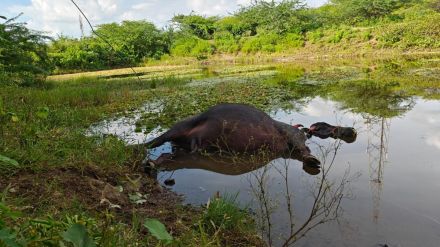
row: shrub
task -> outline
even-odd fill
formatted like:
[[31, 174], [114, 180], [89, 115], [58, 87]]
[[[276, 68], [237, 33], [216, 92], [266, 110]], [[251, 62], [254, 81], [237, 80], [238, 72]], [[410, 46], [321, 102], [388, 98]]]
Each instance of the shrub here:
[[307, 32], [306, 36], [307, 40], [314, 44], [319, 42], [324, 36], [322, 29], [318, 29], [313, 31]]
[[331, 43], [339, 43], [342, 39], [344, 35], [344, 30], [337, 30], [333, 35], [329, 37], [328, 42]]
[[246, 53], [253, 53], [261, 51], [269, 52], [273, 52], [276, 50], [276, 46], [281, 37], [280, 35], [273, 33], [263, 33], [256, 36], [248, 37], [242, 39], [242, 48], [241, 50]]
[[220, 52], [231, 53], [237, 52], [240, 48], [237, 41], [231, 33], [223, 31], [224, 32], [216, 32], [214, 36], [214, 39], [216, 50]]
[[172, 22], [184, 33], [196, 36], [202, 39], [211, 39], [214, 33], [215, 29], [214, 24], [218, 19], [218, 17], [205, 17], [200, 15], [196, 15], [192, 13], [189, 15], [177, 15], [172, 18]]
[[225, 32], [225, 31], [233, 35], [234, 36], [240, 36], [251, 32], [251, 27], [250, 23], [247, 23], [241, 19], [235, 16], [229, 16], [223, 18], [219, 20], [214, 24], [217, 32], [215, 35], [220, 32]]
[[209, 41], [200, 39], [194, 36], [182, 36], [175, 41], [171, 49], [171, 54], [177, 56], [194, 56], [200, 58], [206, 57], [214, 52], [214, 48], [213, 47], [210, 43]]
[[204, 59], [208, 57], [206, 56], [213, 54], [214, 50], [214, 48], [210, 43], [209, 41], [198, 39], [196, 43], [196, 44], [191, 51], [191, 55], [196, 57], [199, 59]]
[[49, 39], [47, 36], [42, 35], [42, 33], [30, 30], [25, 26], [25, 23], [17, 22], [15, 21], [21, 16], [6, 20], [6, 18], [0, 15], [0, 19], [5, 19], [4, 23], [0, 23], [0, 39], [1, 43], [0, 50], [0, 83], [5, 84], [14, 84], [24, 86], [28, 86], [42, 83], [46, 77], [51, 68], [47, 54], [47, 46], [45, 42]]
[[276, 51], [280, 52], [291, 48], [295, 48], [302, 47], [304, 44], [304, 36], [296, 33], [289, 33], [283, 37], [278, 43], [276, 46]]
[[432, 48], [436, 48], [440, 47], [440, 15], [434, 15], [426, 18], [413, 21], [395, 24], [391, 24], [383, 26], [378, 29], [378, 39], [381, 45], [385, 47], [395, 47], [406, 48], [415, 47]]

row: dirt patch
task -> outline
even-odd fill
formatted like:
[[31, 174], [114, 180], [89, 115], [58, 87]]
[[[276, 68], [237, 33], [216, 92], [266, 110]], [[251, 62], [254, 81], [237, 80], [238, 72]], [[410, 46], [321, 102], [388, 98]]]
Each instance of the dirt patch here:
[[5, 191], [9, 200], [18, 200], [13, 204], [19, 204], [20, 210], [28, 214], [39, 216], [43, 214], [55, 215], [59, 212], [74, 211], [80, 209], [89, 213], [99, 213], [111, 210], [121, 221], [130, 224], [135, 213], [138, 218], [156, 218], [163, 222], [172, 233], [178, 235], [185, 230], [184, 225], [189, 225], [194, 217], [201, 211], [197, 208], [181, 205], [181, 197], [158, 184], [155, 180], [146, 176], [140, 172], [126, 171], [120, 172], [102, 171], [97, 168], [87, 167], [81, 170], [74, 168], [64, 168], [52, 169], [42, 172], [26, 171], [8, 178], [1, 178], [0, 183], [0, 190]]

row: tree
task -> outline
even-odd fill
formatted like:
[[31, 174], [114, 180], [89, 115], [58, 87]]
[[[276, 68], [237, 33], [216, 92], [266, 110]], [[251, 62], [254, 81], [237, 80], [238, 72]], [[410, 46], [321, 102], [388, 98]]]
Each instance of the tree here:
[[168, 54], [171, 46], [172, 31], [163, 31], [156, 28], [152, 23], [144, 21], [124, 21], [120, 24], [116, 23], [102, 24], [95, 30], [99, 36], [95, 35], [78, 39], [65, 37], [60, 37], [50, 45], [50, 54], [56, 67], [61, 71], [90, 70], [95, 70], [134, 65], [147, 58], [159, 59], [164, 54]]
[[28, 86], [37, 83], [43, 82], [51, 68], [47, 54], [47, 48], [46, 41], [50, 38], [42, 34], [44, 33], [31, 30], [26, 27], [26, 23], [16, 22], [16, 21], [21, 15], [21, 14], [13, 18], [9, 19], [1, 15], [0, 18], [6, 20], [2, 23], [0, 23], [0, 83], [10, 83]]
[[120, 24], [114, 23], [99, 25], [96, 32], [107, 39], [112, 44], [116, 51], [121, 52], [126, 56], [133, 58], [135, 61], [139, 61], [144, 58], [160, 58], [163, 54], [168, 53], [171, 43], [171, 41], [166, 34], [156, 28], [152, 23], [145, 21], [124, 21]]
[[216, 32], [221, 32], [225, 31], [230, 33], [231, 34], [236, 37], [237, 36], [250, 35], [251, 33], [251, 25], [240, 18], [235, 16], [227, 16], [214, 23]]
[[194, 35], [202, 39], [211, 39], [215, 31], [215, 27], [214, 23], [220, 19], [215, 16], [209, 17], [205, 17], [200, 15], [196, 15], [192, 13], [189, 15], [177, 15], [172, 18], [172, 21], [182, 32]]
[[242, 18], [244, 22], [249, 24], [253, 33], [257, 33], [258, 29], [265, 31], [274, 32], [278, 34], [293, 32], [303, 32], [302, 17], [299, 11], [305, 9], [306, 6], [302, 0], [284, 0], [280, 2], [272, 1], [268, 2], [261, 0], [255, 0], [250, 6], [242, 7], [236, 14], [237, 17]]
[[341, 19], [348, 20], [354, 22], [382, 17], [388, 15], [393, 11], [410, 0], [332, 0], [332, 3], [336, 5], [341, 13]]

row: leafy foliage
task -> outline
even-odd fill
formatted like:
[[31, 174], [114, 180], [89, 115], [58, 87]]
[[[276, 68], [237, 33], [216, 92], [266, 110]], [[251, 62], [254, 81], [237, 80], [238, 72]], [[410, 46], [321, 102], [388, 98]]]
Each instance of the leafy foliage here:
[[169, 243], [173, 241], [173, 239], [171, 235], [168, 232], [165, 227], [161, 222], [156, 219], [146, 219], [144, 223], [144, 225], [154, 237], [160, 241], [162, 241], [165, 243]]
[[71, 226], [66, 232], [62, 233], [62, 236], [65, 241], [70, 242], [75, 246], [73, 247], [95, 247], [96, 245], [90, 238], [84, 225], [76, 223]]
[[178, 56], [186, 56], [190, 55], [201, 59], [205, 58], [214, 52], [214, 48], [209, 41], [198, 38], [198, 37], [186, 35], [176, 39], [171, 49], [171, 54]]
[[159, 59], [169, 60], [173, 57], [195, 57], [200, 60], [205, 59], [214, 54], [266, 53], [283, 52], [310, 45], [315, 48], [339, 47], [345, 49], [362, 45], [366, 49], [388, 47], [408, 49], [417, 47], [428, 48], [439, 48], [437, 26], [439, 13], [437, 0], [416, 1], [412, 0], [333, 0], [318, 8], [308, 8], [303, 0], [292, 0], [272, 1], [254, 0], [247, 6], [243, 6], [236, 12], [229, 16], [204, 16], [192, 12], [188, 15], [177, 15], [172, 18], [172, 28], [160, 30], [147, 21], [124, 21], [120, 23], [111, 23], [98, 26], [97, 31], [106, 41], [93, 34], [79, 39], [60, 37], [50, 44], [49, 56], [56, 66], [55, 73], [59, 73], [133, 66]]
[[131, 57], [134, 61], [140, 61], [141, 59], [150, 57], [155, 58], [160, 58], [163, 54], [167, 53], [170, 45], [170, 41], [165, 33], [163, 33], [154, 26], [154, 24], [144, 21], [124, 21], [120, 24], [114, 23], [100, 25], [96, 31], [96, 32], [104, 37], [112, 44], [116, 51], [121, 53], [125, 56]]
[[398, 8], [407, 1], [403, 0], [331, 0], [337, 7], [340, 12], [341, 16], [340, 17], [350, 22], [356, 22], [368, 19], [373, 19], [385, 16], [390, 14], [394, 10]]
[[65, 37], [61, 37], [52, 43], [50, 47], [50, 54], [59, 70], [93, 70], [131, 65], [141, 62], [145, 59], [158, 59], [163, 55], [169, 53], [171, 42], [171, 37], [169, 32], [164, 32], [159, 30], [151, 23], [144, 21], [124, 21], [120, 24], [114, 23], [99, 25], [96, 31], [98, 35], [104, 38], [107, 42], [94, 35], [90, 37], [84, 37], [80, 39], [74, 39]]
[[172, 22], [183, 32], [191, 34], [196, 36], [202, 39], [211, 39], [214, 33], [215, 29], [214, 24], [219, 18], [214, 16], [212, 17], [206, 17], [199, 15], [191, 14], [186, 16], [184, 15], [177, 15], [172, 18]]
[[236, 15], [246, 23], [249, 23], [252, 33], [258, 33], [259, 30], [274, 32], [278, 34], [289, 32], [299, 32], [303, 31], [302, 28], [301, 16], [298, 14], [301, 9], [305, 8], [305, 4], [300, 0], [284, 0], [280, 2], [272, 1], [268, 1], [256, 0], [248, 7], [242, 7]]
[[0, 168], [2, 164], [2, 163], [7, 165], [10, 166], [17, 167], [15, 168], [19, 167], [19, 163], [15, 160], [8, 157], [4, 156], [0, 154]]
[[13, 84], [25, 86], [28, 86], [43, 82], [51, 67], [50, 66], [47, 54], [47, 46], [45, 42], [49, 38], [40, 32], [39, 32], [28, 29], [23, 22], [17, 22], [17, 20], [21, 15], [7, 20], [3, 23], [0, 23], [0, 84]]

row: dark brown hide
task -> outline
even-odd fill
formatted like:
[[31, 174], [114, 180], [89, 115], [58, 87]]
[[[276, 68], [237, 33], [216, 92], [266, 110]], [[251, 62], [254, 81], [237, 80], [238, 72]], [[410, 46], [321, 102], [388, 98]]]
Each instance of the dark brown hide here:
[[320, 162], [315, 157], [310, 154], [310, 149], [305, 145], [306, 137], [304, 133], [297, 128], [275, 120], [261, 110], [245, 104], [219, 104], [209, 109], [205, 112], [177, 123], [169, 130], [162, 135], [156, 138], [147, 144], [150, 149], [159, 146], [168, 141], [174, 145], [193, 152], [200, 150], [219, 150], [223, 152], [234, 153], [257, 153], [261, 151], [268, 151], [273, 154], [284, 156], [288, 156], [294, 152], [299, 155], [299, 160], [302, 160], [306, 165], [315, 166], [319, 166]]

